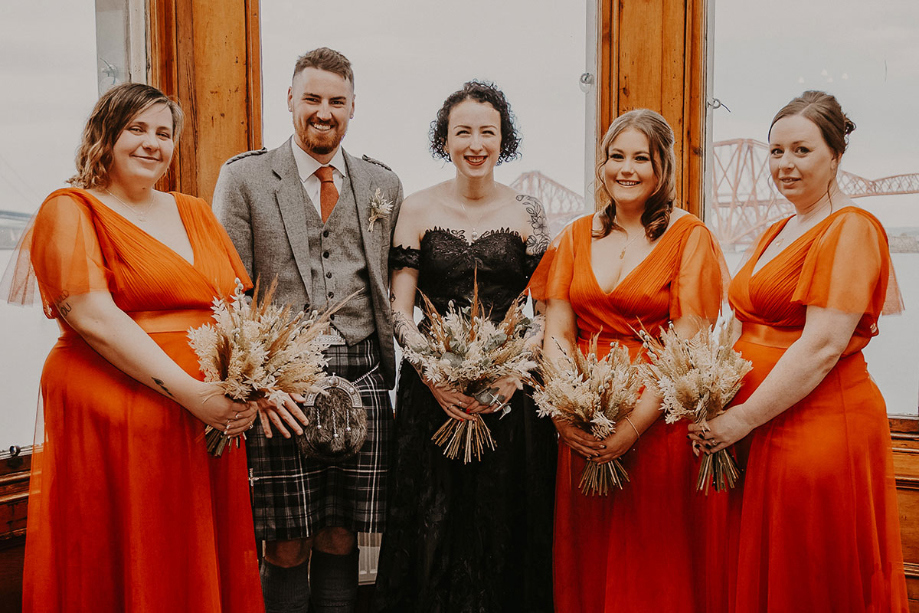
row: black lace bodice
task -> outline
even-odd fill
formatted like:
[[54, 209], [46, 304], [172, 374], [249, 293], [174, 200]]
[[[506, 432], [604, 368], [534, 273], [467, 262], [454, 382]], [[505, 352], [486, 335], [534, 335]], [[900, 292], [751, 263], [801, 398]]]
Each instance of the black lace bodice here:
[[[428, 297], [440, 313], [445, 313], [451, 300], [459, 307], [469, 306], [473, 292], [473, 280], [477, 276], [480, 300], [495, 321], [500, 320], [512, 303], [526, 287], [530, 277], [542, 257], [542, 253], [532, 255], [526, 254], [526, 245], [519, 233], [510, 229], [490, 230], [469, 244], [463, 231], [436, 227], [426, 231], [421, 240], [420, 249], [393, 246], [390, 253], [390, 268], [396, 269], [409, 267], [419, 269], [418, 289]], [[415, 304], [422, 308], [420, 295]]]

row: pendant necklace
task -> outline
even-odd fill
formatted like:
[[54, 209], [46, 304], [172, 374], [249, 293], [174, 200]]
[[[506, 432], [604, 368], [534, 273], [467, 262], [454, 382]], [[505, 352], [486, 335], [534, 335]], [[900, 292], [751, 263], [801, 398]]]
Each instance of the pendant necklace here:
[[141, 223], [146, 222], [147, 216], [155, 202], [155, 196], [151, 198], [150, 202], [144, 208], [129, 205], [123, 200], [105, 188], [102, 188], [105, 192], [115, 199], [134, 214]]
[[[471, 241], [474, 242], [479, 238], [477, 227], [479, 223], [487, 211], [483, 211], [475, 220], [472, 224]], [[468, 220], [470, 217], [468, 211], [464, 203], [460, 200], [458, 200]]]
[[[624, 259], [625, 254], [628, 247], [636, 240], [637, 240], [638, 236], [637, 236], [629, 240], [628, 240], [628, 241], [622, 249], [620, 253], [619, 258], [620, 260]], [[626, 235], [628, 236], [627, 232]]]
[[[627, 240], [627, 242], [620, 252], [619, 258], [620, 260], [624, 259], [625, 254], [627, 249], [633, 242], [639, 238], [640, 234], [638, 234], [631, 239]], [[621, 226], [618, 226], [623, 230], [627, 237], [629, 236], [628, 232]], [[613, 219], [614, 223], [615, 223], [615, 218]]]

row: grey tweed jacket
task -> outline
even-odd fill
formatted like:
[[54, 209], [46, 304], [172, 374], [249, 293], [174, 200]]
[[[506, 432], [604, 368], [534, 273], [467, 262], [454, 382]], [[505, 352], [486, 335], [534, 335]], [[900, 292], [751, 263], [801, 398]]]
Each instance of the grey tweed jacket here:
[[[278, 275], [278, 286], [275, 301], [281, 304], [289, 303], [298, 308], [311, 303], [309, 294], [311, 270], [305, 206], [312, 206], [302, 186], [289, 141], [275, 149], [246, 152], [228, 160], [221, 169], [213, 197], [214, 211], [228, 233], [253, 281], [260, 277], [264, 285]], [[366, 315], [374, 320], [381, 351], [381, 367], [387, 385], [391, 388], [395, 382], [395, 357], [389, 289], [388, 259], [393, 231], [403, 197], [402, 185], [396, 174], [383, 164], [369, 158], [360, 159], [342, 151], [358, 209], [363, 244], [353, 246], [365, 251], [373, 312]], [[372, 233], [368, 228], [371, 197], [379, 187], [384, 198], [394, 203], [392, 215], [377, 222]]]

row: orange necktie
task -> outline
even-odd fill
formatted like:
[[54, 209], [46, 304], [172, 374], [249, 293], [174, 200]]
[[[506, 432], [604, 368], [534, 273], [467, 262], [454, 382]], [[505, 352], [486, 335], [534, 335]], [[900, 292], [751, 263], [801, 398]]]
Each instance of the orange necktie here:
[[334, 168], [330, 166], [324, 166], [317, 169], [314, 173], [320, 181], [320, 203], [321, 217], [324, 224], [327, 221], [339, 197], [339, 193], [334, 183], [333, 178]]

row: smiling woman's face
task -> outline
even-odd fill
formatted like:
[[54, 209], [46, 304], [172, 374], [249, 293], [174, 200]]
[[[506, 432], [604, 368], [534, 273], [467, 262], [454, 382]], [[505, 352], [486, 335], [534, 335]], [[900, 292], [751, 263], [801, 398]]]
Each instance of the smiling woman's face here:
[[771, 128], [769, 148], [769, 165], [772, 178], [780, 192], [797, 207], [807, 207], [818, 201], [827, 194], [831, 181], [835, 177], [838, 161], [824, 139], [817, 124], [801, 115], [789, 115], [777, 121]]
[[603, 167], [602, 175], [606, 188], [618, 207], [636, 208], [643, 207], [658, 186], [658, 180], [653, 165], [648, 138], [640, 131], [633, 128], [626, 128], [614, 139], [609, 148], [607, 161]]
[[467, 99], [457, 104], [450, 112], [445, 149], [460, 174], [472, 177], [487, 176], [492, 173], [497, 164], [501, 149], [501, 115], [491, 104], [483, 103], [471, 99]]
[[129, 183], [136, 181], [153, 184], [166, 173], [174, 151], [173, 117], [169, 108], [164, 104], [154, 104], [131, 119], [114, 144], [112, 151], [112, 161], [107, 173], [112, 182]]

